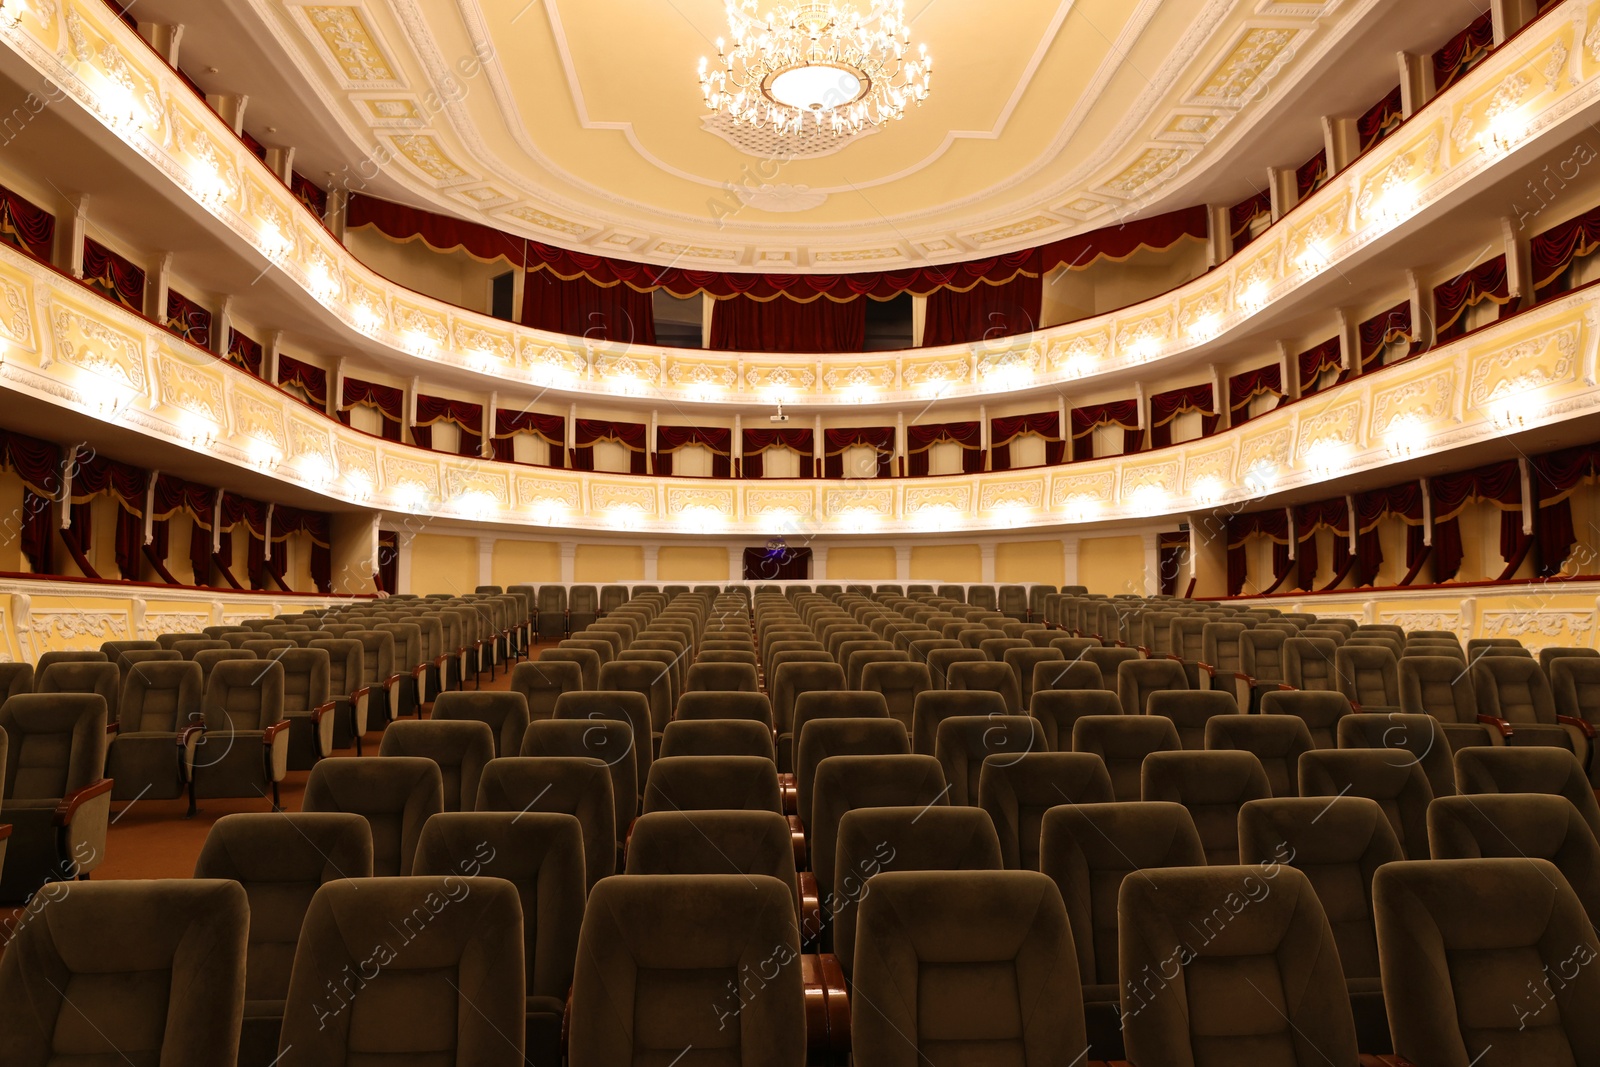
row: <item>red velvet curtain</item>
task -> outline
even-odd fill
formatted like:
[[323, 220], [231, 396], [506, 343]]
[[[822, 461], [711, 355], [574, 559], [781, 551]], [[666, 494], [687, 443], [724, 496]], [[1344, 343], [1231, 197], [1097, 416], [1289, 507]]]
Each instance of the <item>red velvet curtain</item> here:
[[786, 353], [834, 353], [863, 351], [865, 342], [865, 298], [856, 298], [840, 303], [824, 297], [804, 303], [781, 297], [763, 302], [747, 297], [740, 296], [716, 301], [713, 308], [710, 349]]
[[1442, 46], [1432, 57], [1436, 94], [1446, 90], [1486, 57], [1494, 48], [1492, 13], [1486, 10], [1476, 19]]
[[61, 450], [56, 444], [0, 429], [0, 469], [15, 471], [24, 483], [23, 504], [17, 525], [20, 546], [35, 574], [54, 574], [52, 546], [53, 532], [52, 503], [62, 490]]
[[417, 398], [417, 414], [413, 429], [413, 441], [418, 447], [432, 448], [431, 426], [440, 421], [450, 421], [460, 428], [458, 455], [472, 457], [481, 456], [483, 420], [483, 405], [453, 399], [436, 397], [419, 394]]
[[582, 277], [566, 280], [547, 270], [526, 271], [521, 321], [524, 325], [538, 329], [612, 343], [651, 345], [656, 343], [652, 295], [621, 283], [603, 287]]
[[169, 288], [164, 325], [171, 333], [203, 349], [209, 349], [211, 344], [212, 315], [210, 311], [174, 289]]
[[1287, 516], [1282, 508], [1269, 511], [1231, 515], [1226, 519], [1227, 541], [1227, 588], [1229, 596], [1239, 596], [1248, 577], [1247, 542], [1256, 537], [1267, 537], [1274, 543], [1273, 572], [1274, 583], [1287, 575], [1292, 562], [1289, 557], [1289, 532]]
[[1532, 486], [1538, 505], [1535, 515], [1535, 533], [1539, 555], [1537, 571], [1542, 578], [1559, 574], [1576, 543], [1576, 532], [1573, 524], [1570, 497], [1577, 486], [1594, 480], [1600, 473], [1600, 445], [1584, 445], [1533, 457], [1530, 468]]
[[327, 193], [298, 172], [291, 172], [290, 189], [297, 199], [320, 221], [327, 215]]
[[309, 398], [308, 404], [320, 410], [326, 411], [328, 395], [327, 371], [280, 353], [278, 360], [278, 384], [283, 385], [293, 385], [303, 389]]
[[1401, 88], [1398, 84], [1392, 91], [1356, 120], [1361, 153], [1369, 150], [1388, 136], [1404, 121], [1403, 104]]
[[1346, 501], [1342, 497], [1303, 505], [1296, 509], [1297, 572], [1296, 577], [1297, 587], [1305, 591], [1313, 591], [1319, 564], [1319, 554], [1315, 538], [1318, 531], [1328, 529], [1334, 533], [1333, 552], [1333, 568], [1336, 573], [1342, 572], [1350, 561], [1349, 543], [1350, 519]]
[[671, 476], [673, 472], [672, 453], [687, 445], [699, 445], [707, 448], [713, 453], [712, 478], [729, 478], [731, 473], [732, 430], [727, 428], [701, 428], [674, 426], [658, 426], [655, 461], [655, 473], [660, 476]]
[[179, 511], [187, 512], [193, 520], [189, 549], [189, 558], [194, 575], [194, 585], [209, 586], [212, 563], [212, 528], [217, 490], [163, 472], [157, 479], [153, 495], [153, 520], [161, 524], [161, 558], [166, 556], [167, 521]]
[[1167, 596], [1176, 596], [1182, 558], [1190, 543], [1189, 534], [1181, 532], [1163, 532], [1158, 535], [1158, 559], [1159, 585], [1161, 594]]
[[1583, 215], [1560, 224], [1534, 236], [1531, 241], [1531, 258], [1536, 300], [1544, 300], [1566, 291], [1570, 287], [1565, 274], [1573, 259], [1591, 254], [1600, 249], [1600, 207]]
[[979, 283], [964, 292], [949, 288], [936, 290], [928, 296], [923, 341], [924, 348], [960, 344], [1033, 332], [1039, 328], [1042, 300], [1042, 278], [1037, 274], [1021, 274], [1001, 285]]
[[[263, 502], [224, 491], [221, 496], [220, 527], [230, 539], [226, 547], [231, 554], [231, 534], [240, 527], [244, 527], [247, 537], [246, 577], [251, 589], [264, 590], [268, 588], [265, 562], [266, 524], [268, 506]], [[230, 559], [231, 555], [224, 552], [223, 559]]]
[[1283, 398], [1282, 372], [1279, 364], [1274, 363], [1264, 367], [1231, 376], [1228, 380], [1230, 419], [1231, 425], [1238, 426], [1250, 420], [1249, 408], [1250, 403], [1257, 395], [1268, 394]]
[[1502, 318], [1511, 302], [1505, 254], [1501, 254], [1436, 287], [1434, 291], [1435, 315], [1438, 324], [1435, 334], [1436, 344], [1461, 336], [1465, 331], [1465, 314], [1468, 309], [1483, 301], [1488, 300], [1500, 305]]
[[393, 531], [379, 531], [378, 565], [375, 577], [378, 590], [392, 595], [398, 592], [398, 554], [399, 550], [398, 533]]
[[229, 328], [229, 341], [226, 356], [227, 361], [241, 368], [257, 378], [261, 377], [264, 354], [262, 346], [254, 340], [236, 330]]
[[799, 469], [801, 478], [814, 478], [814, 432], [812, 428], [742, 429], [742, 477], [749, 479], [758, 479], [764, 476], [763, 454], [768, 448], [783, 447], [799, 453], [801, 460]]
[[1028, 432], [1045, 438], [1045, 465], [1053, 466], [1062, 463], [1066, 449], [1066, 441], [1062, 438], [1059, 412], [1053, 411], [1026, 415], [998, 417], [991, 420], [990, 468], [994, 471], [1012, 470], [1011, 443], [1019, 436]]
[[1316, 154], [1296, 169], [1297, 200], [1303, 200], [1325, 184], [1330, 176], [1327, 165], [1326, 150], [1319, 150]]
[[648, 474], [647, 429], [646, 425], [579, 418], [574, 425], [573, 469], [588, 471], [594, 470], [593, 445], [600, 441], [614, 441], [626, 447], [631, 453], [630, 474]]
[[1410, 300], [1407, 300], [1362, 322], [1358, 328], [1359, 362], [1363, 372], [1373, 368], [1388, 345], [1404, 340], [1415, 346], [1415, 335], [1413, 331]]
[[1370, 586], [1374, 584], [1383, 561], [1383, 556], [1379, 525], [1385, 518], [1395, 517], [1405, 523], [1408, 531], [1406, 566], [1408, 571], [1414, 568], [1424, 548], [1423, 499], [1420, 482], [1410, 482], [1356, 495], [1357, 557], [1353, 581], [1354, 586]]
[[[285, 542], [292, 536], [299, 534], [307, 536], [311, 540], [310, 575], [318, 592], [328, 594], [332, 592], [331, 563], [331, 523], [328, 514], [282, 505], [274, 507], [272, 518], [272, 539], [275, 545]], [[281, 579], [286, 572], [287, 557], [275, 548], [272, 565]]]
[[1299, 353], [1297, 357], [1301, 395], [1308, 396], [1317, 392], [1319, 385], [1318, 379], [1326, 370], [1339, 367], [1341, 363], [1341, 349], [1339, 337], [1334, 337], [1306, 351]]
[[1150, 441], [1152, 448], [1162, 448], [1171, 445], [1172, 423], [1179, 415], [1197, 411], [1202, 413], [1202, 437], [1209, 437], [1215, 432], [1219, 417], [1215, 407], [1212, 384], [1205, 383], [1153, 395], [1150, 399], [1151, 409]]
[[929, 474], [930, 449], [936, 444], [946, 442], [958, 444], [962, 449], [962, 471], [966, 474], [982, 473], [984, 463], [984, 455], [982, 447], [982, 423], [977, 421], [955, 423], [910, 425], [906, 428], [908, 476], [923, 477]]
[[36, 259], [48, 263], [52, 260], [55, 226], [55, 219], [53, 215], [7, 188], [0, 186], [0, 239], [20, 249]]
[[[147, 472], [135, 466], [114, 461], [85, 448], [77, 453], [73, 474], [71, 500], [74, 506], [84, 505], [100, 494], [110, 494], [119, 504], [116, 524], [115, 557], [120, 575], [125, 580], [139, 580], [141, 570], [140, 562], [143, 539], [143, 511], [148, 480]], [[77, 513], [75, 509], [74, 528], [78, 525]]]
[[1445, 583], [1457, 575], [1463, 557], [1458, 515], [1467, 504], [1477, 501], [1491, 502], [1501, 509], [1500, 552], [1503, 560], [1510, 561], [1520, 552], [1525, 535], [1522, 531], [1520, 467], [1516, 460], [1509, 460], [1468, 471], [1430, 477], [1429, 484], [1433, 507], [1434, 581]]
[[544, 440], [549, 446], [550, 467], [558, 469], [565, 467], [565, 417], [558, 415], [547, 415], [525, 410], [517, 412], [500, 409], [496, 411], [493, 445], [496, 459], [502, 462], [515, 462], [514, 436], [519, 433], [530, 433]]
[[371, 226], [395, 242], [418, 240], [441, 252], [459, 248], [482, 261], [501, 259], [533, 271], [548, 271], [565, 280], [582, 278], [605, 287], [620, 283], [646, 293], [662, 287], [680, 298], [707, 292], [721, 301], [741, 294], [766, 300], [782, 294], [803, 302], [825, 294], [840, 302], [863, 295], [886, 301], [905, 291], [924, 296], [943, 288], [966, 289], [983, 280], [994, 285], [1012, 280], [1019, 272], [1041, 275], [1062, 265], [1081, 270], [1101, 259], [1124, 260], [1142, 248], [1165, 249], [1183, 240], [1205, 240], [1208, 214], [1202, 205], [1059, 240], [1041, 247], [963, 263], [917, 267], [904, 270], [836, 275], [815, 274], [797, 275], [716, 272], [634, 263], [551, 246], [513, 236], [479, 225], [356, 194], [349, 199], [348, 226], [353, 229]]
[[1240, 251], [1253, 240], [1251, 229], [1256, 219], [1265, 216], [1271, 216], [1271, 199], [1269, 191], [1263, 191], [1232, 206], [1229, 211], [1230, 228], [1234, 253]]
[[1115, 425], [1124, 429], [1123, 455], [1141, 451], [1142, 433], [1138, 425], [1138, 402], [1136, 398], [1080, 408], [1073, 408], [1070, 413], [1072, 441], [1072, 461], [1078, 461], [1095, 458], [1092, 433], [1098, 426]]
[[92, 288], [136, 314], [143, 314], [146, 275], [144, 270], [90, 238], [85, 238], [83, 254], [83, 281]]
[[835, 479], [844, 477], [844, 452], [853, 447], [869, 447], [877, 452], [876, 478], [892, 477], [892, 464], [895, 446], [895, 427], [889, 427], [824, 429], [824, 461], [825, 477]]
[[356, 406], [369, 406], [379, 411], [383, 418], [383, 430], [381, 435], [385, 440], [400, 441], [403, 418], [404, 392], [399, 388], [380, 385], [348, 377], [344, 380], [339, 415], [340, 421], [350, 425], [349, 411]]

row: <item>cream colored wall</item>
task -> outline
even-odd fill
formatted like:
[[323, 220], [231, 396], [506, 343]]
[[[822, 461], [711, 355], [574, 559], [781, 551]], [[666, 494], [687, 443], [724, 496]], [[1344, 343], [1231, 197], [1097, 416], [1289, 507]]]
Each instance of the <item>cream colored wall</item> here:
[[921, 545], [912, 547], [910, 562], [910, 575], [912, 580], [958, 583], [978, 582], [982, 580], [981, 548], [975, 544], [963, 545]]
[[0, 528], [0, 572], [21, 573], [27, 566], [22, 554], [20, 538], [23, 500], [23, 483], [15, 472], [5, 470], [0, 472], [0, 515], [5, 517]]
[[1206, 271], [1206, 243], [1201, 241], [1185, 241], [1165, 252], [1139, 251], [1122, 263], [1103, 262], [1083, 271], [1067, 271], [1047, 276], [1043, 287], [1042, 326], [1051, 326], [1074, 321], [1096, 314], [1125, 307], [1168, 291]]
[[995, 581], [1001, 583], [1042, 583], [1060, 587], [1064, 582], [1064, 556], [1061, 542], [1056, 540], [1001, 543], [995, 547]]
[[896, 553], [893, 547], [848, 546], [831, 548], [827, 555], [825, 581], [834, 582], [843, 580], [894, 581], [896, 577]]
[[556, 582], [561, 580], [560, 546], [553, 542], [510, 540], [500, 540], [494, 545], [491, 571], [492, 583], [504, 588], [518, 584]]
[[444, 254], [435, 252], [419, 241], [401, 244], [389, 240], [370, 228], [348, 232], [346, 245], [356, 257], [376, 272], [412, 290], [481, 313], [489, 313], [489, 283], [492, 278], [511, 269], [505, 262], [485, 264], [460, 251]]
[[659, 581], [676, 581], [725, 582], [729, 577], [729, 558], [727, 549], [717, 546], [664, 546], [659, 549], [657, 568]]
[[[334, 593], [362, 595], [375, 592], [377, 521], [376, 515], [365, 513], [345, 513], [335, 512], [330, 515], [332, 585]], [[402, 574], [397, 576], [404, 590], [409, 576]], [[474, 586], [468, 585], [469, 593]]]
[[435, 593], [458, 595], [471, 594], [478, 584], [478, 547], [476, 538], [425, 534], [417, 534], [411, 545], [409, 584], [402, 575], [402, 589], [423, 596]]
[[602, 583], [624, 581], [642, 581], [644, 577], [644, 563], [642, 547], [637, 545], [577, 544], [574, 564], [574, 581], [582, 583]]
[[1079, 542], [1078, 565], [1079, 584], [1086, 586], [1089, 592], [1111, 595], [1144, 592], [1144, 555], [1143, 538], [1139, 536], [1085, 538]]

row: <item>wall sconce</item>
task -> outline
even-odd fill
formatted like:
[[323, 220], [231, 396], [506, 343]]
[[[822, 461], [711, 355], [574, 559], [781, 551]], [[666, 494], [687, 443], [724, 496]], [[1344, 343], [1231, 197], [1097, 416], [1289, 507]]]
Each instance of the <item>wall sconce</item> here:
[[1348, 462], [1347, 450], [1342, 443], [1326, 439], [1315, 441], [1306, 451], [1305, 458], [1307, 466], [1318, 475], [1327, 476], [1343, 468]]
[[1085, 523], [1095, 521], [1104, 507], [1098, 499], [1084, 494], [1073, 494], [1067, 498], [1064, 504], [1065, 515], [1068, 521], [1075, 523]]
[[218, 426], [210, 420], [186, 411], [180, 417], [178, 427], [180, 435], [193, 447], [200, 450], [208, 450], [217, 442]]
[[1258, 460], [1247, 469], [1243, 481], [1244, 486], [1252, 496], [1261, 496], [1270, 492], [1276, 481], [1278, 473], [1277, 465], [1270, 460], [1262, 458]]
[[1159, 485], [1147, 484], [1136, 487], [1129, 496], [1129, 505], [1136, 514], [1142, 516], [1151, 516], [1161, 514], [1168, 510], [1169, 502], [1169, 494]]
[[1205, 505], [1214, 505], [1220, 500], [1223, 494], [1223, 484], [1216, 476], [1206, 475], [1196, 481], [1192, 489], [1193, 494], [1196, 500]]
[[29, 9], [23, 0], [0, 0], [0, 28], [11, 30], [19, 29], [23, 13]]

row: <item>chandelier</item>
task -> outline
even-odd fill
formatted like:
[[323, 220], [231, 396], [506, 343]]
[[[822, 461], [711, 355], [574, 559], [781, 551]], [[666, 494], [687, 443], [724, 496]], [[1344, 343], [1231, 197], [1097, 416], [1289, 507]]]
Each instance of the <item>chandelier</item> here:
[[909, 59], [910, 29], [904, 14], [904, 0], [880, 0], [866, 13], [830, 2], [805, 2], [781, 5], [762, 18], [756, 16], [757, 0], [729, 0], [726, 11], [734, 44], [730, 51], [719, 37], [717, 70], [702, 57], [698, 75], [707, 108], [728, 114], [734, 124], [772, 129], [779, 134], [797, 135], [803, 131], [808, 115], [817, 128], [846, 136], [902, 118], [908, 105], [919, 105], [928, 97], [933, 63], [924, 44]]

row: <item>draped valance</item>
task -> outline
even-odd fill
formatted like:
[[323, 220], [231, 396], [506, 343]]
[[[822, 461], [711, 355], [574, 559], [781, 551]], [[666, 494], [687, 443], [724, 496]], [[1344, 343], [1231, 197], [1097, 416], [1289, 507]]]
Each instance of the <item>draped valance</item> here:
[[439, 422], [451, 422], [460, 429], [457, 453], [464, 456], [477, 456], [481, 454], [483, 419], [483, 405], [454, 399], [420, 395], [416, 397], [416, 418], [412, 428], [413, 442], [419, 447], [432, 449], [432, 426]]
[[209, 349], [211, 341], [212, 315], [210, 311], [177, 290], [169, 288], [164, 320], [162, 324], [168, 331], [198, 347]]
[[1059, 411], [1051, 411], [1017, 416], [1001, 416], [991, 420], [990, 466], [993, 471], [1012, 470], [1011, 444], [1023, 434], [1032, 434], [1045, 439], [1045, 465], [1054, 465], [1063, 462], [1067, 442], [1062, 438]]
[[883, 478], [892, 476], [892, 463], [895, 446], [895, 428], [891, 426], [864, 428], [832, 428], [823, 430], [825, 478], [844, 478], [844, 452], [856, 447], [870, 448], [877, 453], [876, 477]]
[[907, 474], [913, 477], [927, 476], [930, 472], [930, 451], [936, 444], [947, 443], [958, 445], [962, 450], [962, 473], [980, 473], [983, 467], [982, 424], [978, 420], [954, 423], [913, 425], [906, 428]]
[[55, 230], [55, 217], [25, 198], [0, 185], [0, 239], [19, 248], [38, 260], [48, 263], [52, 258]]
[[1205, 383], [1155, 394], [1150, 398], [1151, 410], [1151, 448], [1167, 447], [1171, 444], [1172, 422], [1181, 415], [1197, 412], [1201, 414], [1202, 437], [1209, 437], [1215, 432], [1218, 420], [1212, 384]]
[[1297, 168], [1296, 173], [1297, 200], [1303, 200], [1325, 184], [1330, 177], [1325, 148]]
[[226, 357], [227, 361], [234, 364], [253, 376], [260, 378], [264, 357], [264, 350], [260, 343], [230, 327], [229, 332], [229, 341]]
[[404, 392], [401, 388], [386, 386], [347, 377], [343, 383], [339, 417], [346, 425], [350, 424], [349, 412], [356, 407], [369, 407], [379, 412], [383, 420], [383, 438], [399, 442], [401, 427], [403, 422]]
[[83, 281], [92, 288], [136, 314], [143, 314], [146, 272], [127, 259], [111, 251], [91, 238], [85, 238], [83, 253]]
[[1485, 58], [1494, 49], [1494, 33], [1492, 12], [1486, 9], [1479, 17], [1444, 44], [1432, 57], [1435, 94], [1442, 93]]
[[1583, 215], [1552, 227], [1534, 236], [1531, 241], [1531, 258], [1536, 300], [1542, 300], [1563, 292], [1568, 288], [1566, 274], [1568, 268], [1574, 259], [1592, 254], [1600, 247], [1600, 207]]
[[1401, 87], [1397, 84], [1393, 90], [1356, 120], [1360, 149], [1363, 153], [1375, 146], [1402, 124], [1404, 117]]
[[304, 391], [310, 404], [320, 410], [325, 410], [328, 398], [327, 372], [323, 369], [281, 353], [278, 358], [278, 384], [295, 386]]
[[1317, 391], [1319, 377], [1327, 370], [1341, 367], [1342, 356], [1340, 339], [1336, 336], [1298, 354], [1297, 359], [1302, 395], [1309, 395]]
[[1251, 229], [1255, 219], [1271, 215], [1271, 201], [1270, 192], [1265, 190], [1232, 206], [1229, 210], [1230, 230], [1234, 252], [1239, 251], [1253, 240]]
[[1237, 425], [1249, 419], [1248, 405], [1257, 395], [1270, 394], [1281, 398], [1283, 394], [1281, 367], [1277, 362], [1263, 367], [1230, 376], [1228, 380], [1229, 404], [1232, 425]]
[[1406, 300], [1362, 322], [1358, 328], [1359, 361], [1363, 372], [1372, 368], [1388, 346], [1400, 342], [1415, 343], [1410, 301]]
[[1437, 339], [1442, 340], [1459, 335], [1464, 329], [1458, 327], [1468, 309], [1486, 300], [1503, 307], [1512, 301], [1509, 289], [1509, 280], [1505, 255], [1501, 254], [1476, 266], [1435, 288], [1434, 295]]

